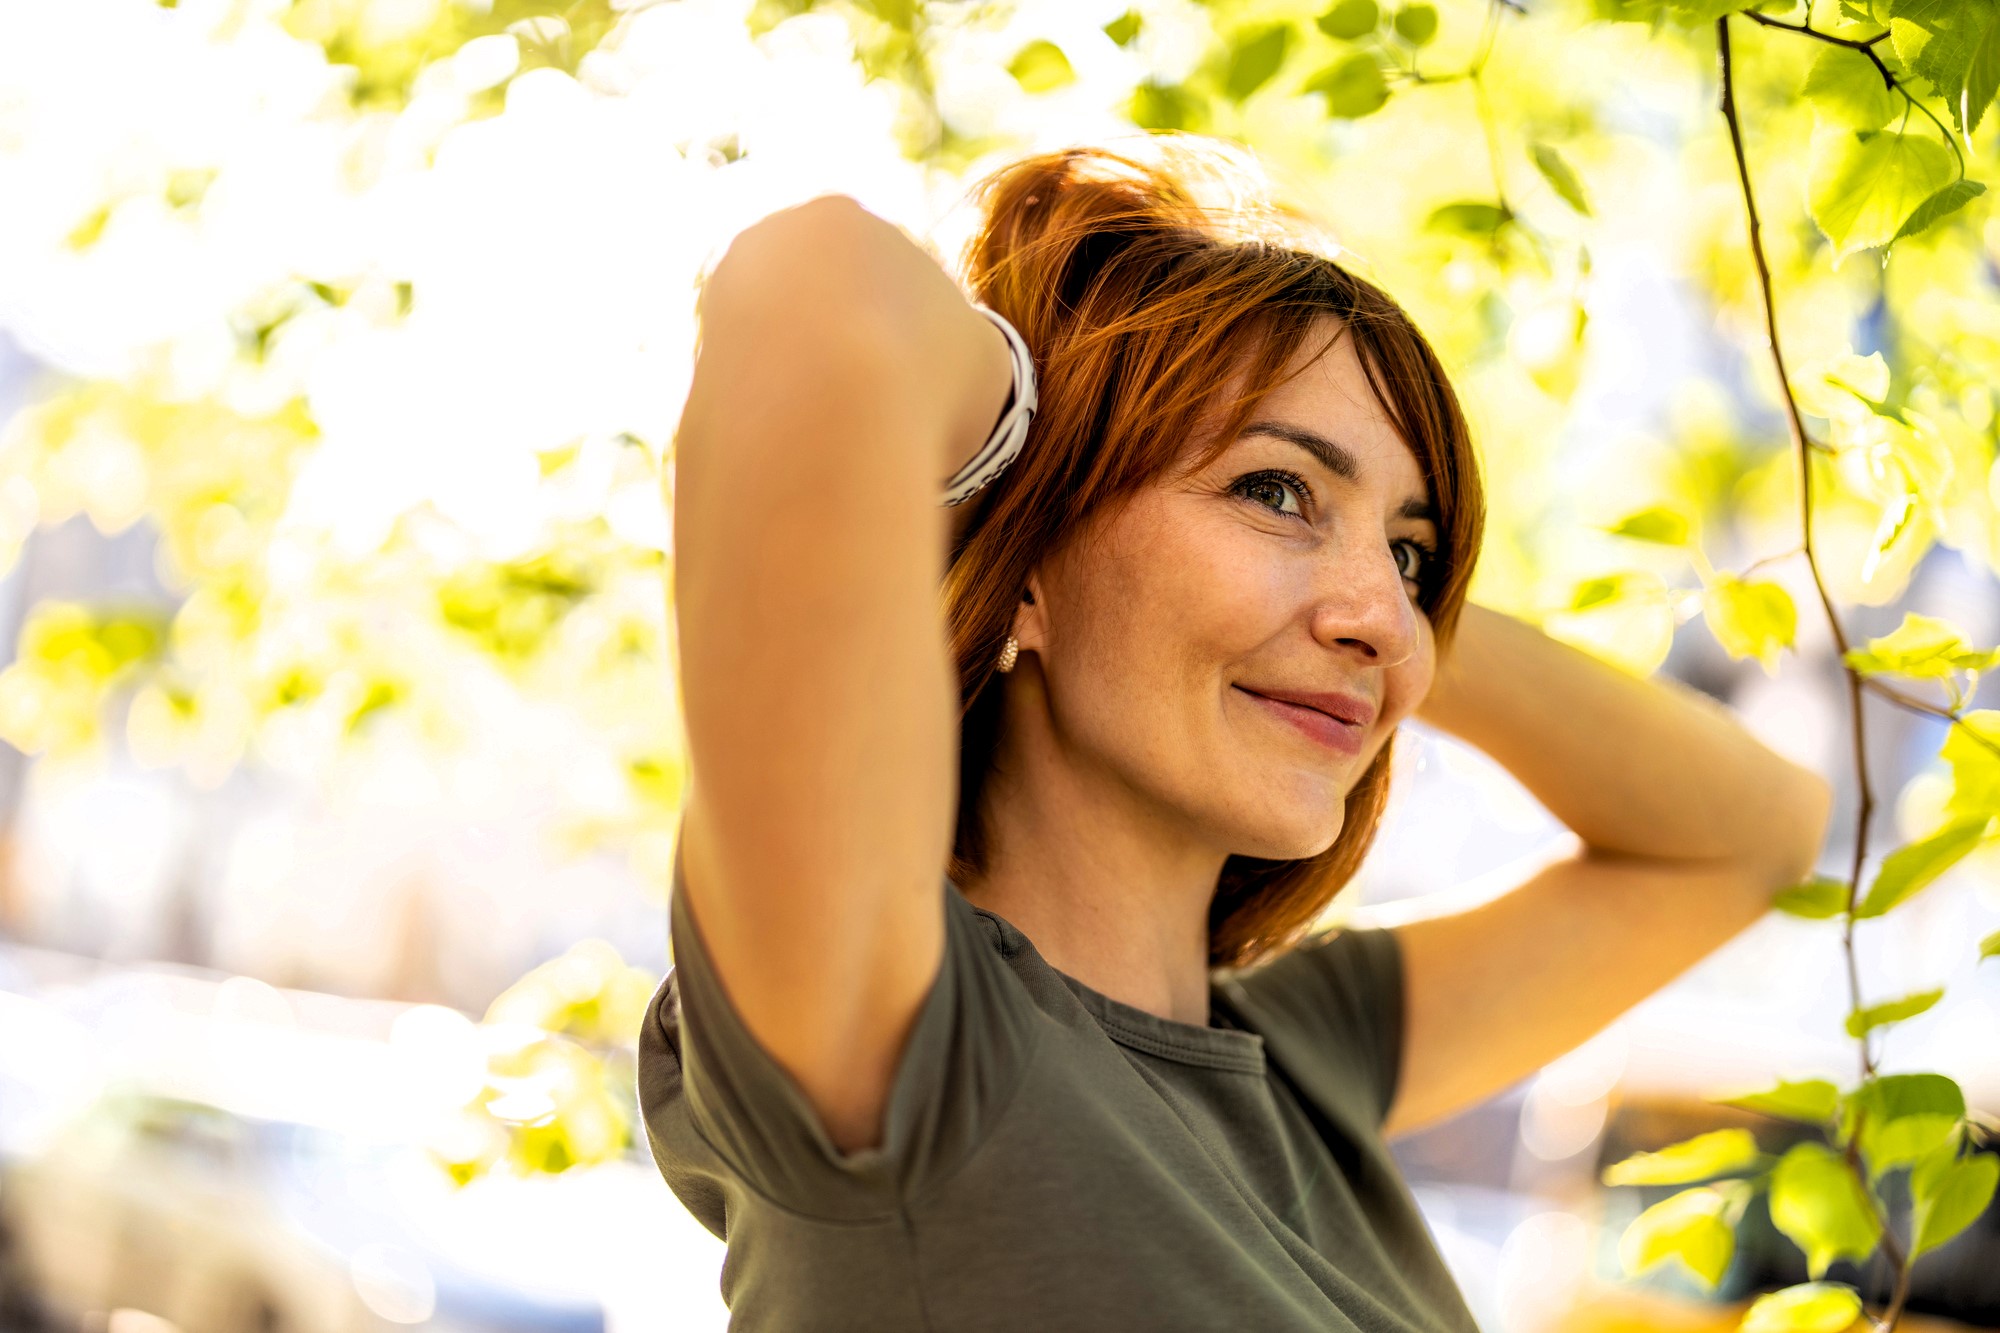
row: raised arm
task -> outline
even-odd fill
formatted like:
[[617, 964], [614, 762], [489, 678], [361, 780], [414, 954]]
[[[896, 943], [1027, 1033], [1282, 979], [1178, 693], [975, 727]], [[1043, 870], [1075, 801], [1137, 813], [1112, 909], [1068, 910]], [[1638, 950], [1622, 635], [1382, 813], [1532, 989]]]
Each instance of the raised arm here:
[[1499, 761], [1575, 834], [1578, 842], [1505, 891], [1468, 905], [1443, 895], [1411, 904], [1398, 923], [1393, 909], [1372, 914], [1393, 927], [1403, 946], [1406, 1000], [1402, 1076], [1384, 1132], [1394, 1134], [1441, 1118], [1501, 1089], [1584, 1041], [1766, 913], [1776, 892], [1811, 873], [1825, 837], [1832, 796], [1826, 780], [1763, 747], [1720, 704], [1674, 681], [1639, 679], [1502, 613], [1471, 603], [1419, 717], [1467, 740]]
[[836, 1145], [847, 1151], [879, 1143], [888, 1090], [907, 1036], [943, 958], [941, 880], [954, 828], [957, 692], [937, 596], [952, 512], [937, 504], [942, 481], [983, 442], [1008, 398], [1011, 372], [1005, 339], [919, 245], [845, 196], [826, 196], [766, 217], [740, 234], [713, 270], [701, 296], [699, 352], [675, 440], [676, 609], [691, 778], [681, 846], [685, 903], [733, 1005], [757, 1039], [807, 1093]]

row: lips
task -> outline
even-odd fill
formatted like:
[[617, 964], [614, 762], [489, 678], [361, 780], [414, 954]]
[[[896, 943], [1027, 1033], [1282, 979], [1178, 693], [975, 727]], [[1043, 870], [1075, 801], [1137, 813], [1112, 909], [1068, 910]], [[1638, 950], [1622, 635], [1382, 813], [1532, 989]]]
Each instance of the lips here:
[[1237, 686], [1246, 692], [1268, 699], [1312, 709], [1359, 728], [1365, 728], [1373, 721], [1376, 711], [1374, 705], [1355, 696], [1332, 692], [1310, 692]]
[[[1367, 723], [1374, 717], [1374, 706], [1344, 695], [1284, 693], [1255, 691], [1239, 685], [1239, 689], [1261, 709], [1321, 745], [1347, 756], [1360, 754]], [[1303, 698], [1323, 702], [1325, 707], [1296, 701]]]

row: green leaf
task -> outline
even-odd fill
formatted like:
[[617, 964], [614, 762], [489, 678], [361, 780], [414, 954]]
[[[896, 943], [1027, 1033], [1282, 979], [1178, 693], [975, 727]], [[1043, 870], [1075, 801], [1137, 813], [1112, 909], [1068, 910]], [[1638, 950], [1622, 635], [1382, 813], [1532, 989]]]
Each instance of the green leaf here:
[[1006, 67], [1025, 93], [1038, 94], [1073, 83], [1075, 79], [1074, 69], [1061, 48], [1046, 39], [1036, 39], [1022, 46]]
[[1327, 36], [1343, 40], [1354, 40], [1373, 32], [1379, 24], [1380, 13], [1376, 0], [1341, 0], [1316, 20], [1317, 25]]
[[1856, 130], [1880, 129], [1895, 115], [1898, 102], [1872, 60], [1854, 49], [1828, 45], [1817, 58], [1802, 90], [1823, 122]]
[[1654, 1152], [1640, 1152], [1605, 1169], [1601, 1178], [1606, 1185], [1685, 1184], [1737, 1172], [1756, 1165], [1761, 1157], [1755, 1138], [1747, 1129], [1733, 1128], [1705, 1133]]
[[1931, 85], [1934, 92], [1950, 108], [1955, 122], [1965, 133], [1972, 69], [1990, 32], [1991, 5], [1960, 0], [1899, 0], [1887, 5], [1892, 49], [1909, 73]]
[[1957, 724], [1951, 727], [1941, 748], [1940, 755], [1952, 769], [1954, 789], [1947, 808], [1956, 813], [2000, 813], [2000, 710], [1982, 709], [1962, 714]]
[[1464, 236], [1471, 239], [1490, 239], [1500, 228], [1513, 219], [1511, 211], [1502, 206], [1474, 201], [1462, 201], [1439, 206], [1429, 214], [1424, 225], [1426, 229]]
[[1996, 15], [1991, 5], [1986, 5], [1983, 23], [1979, 23], [1965, 77], [1964, 87], [1960, 99], [1953, 99], [1955, 116], [1968, 137], [1977, 130], [1986, 108], [2000, 89], [2000, 15]]
[[1921, 1014], [1935, 1005], [1943, 994], [1942, 988], [1916, 993], [1894, 1000], [1871, 1006], [1850, 1014], [1846, 1021], [1846, 1029], [1849, 1035], [1857, 1038], [1874, 1029], [1896, 1023]]
[[1409, 4], [1401, 7], [1395, 12], [1392, 22], [1395, 32], [1413, 47], [1420, 47], [1432, 40], [1438, 28], [1438, 12], [1431, 4]]
[[1979, 946], [1979, 957], [1981, 961], [1990, 957], [2000, 956], [2000, 930], [1984, 937]]
[[1960, 1122], [1959, 1118], [1938, 1114], [1902, 1116], [1878, 1127], [1863, 1127], [1863, 1151], [1872, 1177], [1878, 1179], [1890, 1170], [1916, 1162], [1953, 1139]]
[[1614, 535], [1672, 546], [1685, 545], [1691, 529], [1688, 520], [1682, 513], [1665, 506], [1654, 506], [1634, 512], [1605, 530]]
[[[1934, 29], [1909, 18], [1892, 16], [1889, 21], [1890, 34], [1890, 46], [1899, 63], [1915, 74], [1915, 63], [1934, 35]], [[1963, 83], [1962, 74], [1957, 85], [1962, 92]], [[1969, 52], [1965, 60], [1969, 65]], [[1855, 21], [1871, 21], [1864, 19]]]
[[1129, 46], [1142, 29], [1142, 17], [1137, 10], [1127, 10], [1123, 15], [1103, 25], [1102, 30], [1114, 43], [1121, 47]]
[[2000, 1157], [1985, 1152], [1958, 1158], [1956, 1143], [1949, 1143], [1920, 1162], [1911, 1175], [1914, 1238], [1911, 1260], [1944, 1244], [1978, 1219], [1984, 1212], [2000, 1182]]
[[102, 688], [127, 677], [132, 669], [157, 660], [169, 644], [166, 620], [156, 610], [125, 610], [46, 599], [35, 605], [19, 633], [16, 661], [40, 665], [63, 677]]
[[1830, 1081], [1819, 1079], [1797, 1081], [1781, 1081], [1768, 1090], [1715, 1100], [1720, 1104], [1805, 1123], [1824, 1123], [1832, 1118], [1838, 1105], [1838, 1090]]
[[1907, 611], [1901, 624], [1890, 633], [1870, 640], [1863, 648], [1850, 649], [1843, 659], [1858, 671], [1921, 678], [1947, 679], [1955, 670], [1984, 671], [2000, 664], [2000, 650], [1973, 650], [1959, 629], [1944, 620]]
[[[1848, 415], [1849, 399], [1857, 400], [1879, 415], [1893, 415], [1885, 401], [1892, 384], [1891, 372], [1881, 352], [1874, 352], [1864, 357], [1844, 352], [1819, 361], [1809, 370], [1802, 370], [1795, 379], [1794, 392], [1804, 410], [1815, 415], [1839, 418]], [[1826, 392], [1829, 387], [1841, 391], [1837, 395]]]
[[1205, 122], [1203, 102], [1180, 84], [1154, 82], [1149, 79], [1136, 86], [1126, 109], [1127, 118], [1136, 126], [1143, 129], [1170, 130], [1198, 130]]
[[1374, 56], [1366, 52], [1357, 52], [1322, 70], [1307, 81], [1302, 91], [1324, 94], [1329, 117], [1356, 119], [1373, 113], [1386, 103], [1390, 92], [1383, 74]]
[[1757, 658], [1767, 673], [1775, 675], [1780, 651], [1794, 643], [1797, 621], [1796, 609], [1789, 593], [1780, 585], [1766, 580], [1747, 581], [1726, 573], [1716, 575], [1706, 588], [1703, 616], [1719, 644], [1735, 658]]
[[1622, 590], [1623, 582], [1618, 576], [1606, 576], [1580, 581], [1573, 591], [1570, 603], [1570, 610], [1581, 610], [1616, 599]]
[[1231, 48], [1223, 90], [1229, 99], [1236, 102], [1245, 100], [1270, 80], [1281, 67], [1290, 48], [1293, 34], [1290, 24], [1276, 23], [1249, 32]]
[[1859, 1317], [1862, 1307], [1857, 1291], [1847, 1286], [1833, 1283], [1814, 1282], [1794, 1286], [1760, 1296], [1746, 1311], [1740, 1325], [1740, 1333], [1842, 1333]]
[[1733, 1256], [1735, 1239], [1733, 1226], [1724, 1217], [1731, 1201], [1721, 1190], [1705, 1187], [1680, 1192], [1642, 1212], [1625, 1231], [1620, 1241], [1620, 1258], [1628, 1274], [1638, 1276], [1676, 1258], [1710, 1290], [1718, 1285]]
[[1841, 1156], [1823, 1144], [1809, 1141], [1794, 1145], [1779, 1162], [1772, 1176], [1769, 1205], [1773, 1224], [1805, 1252], [1810, 1275], [1817, 1280], [1836, 1259], [1866, 1260], [1880, 1237], [1880, 1225], [1865, 1189]]
[[1856, 920], [1882, 916], [1929, 885], [1976, 848], [1984, 837], [1992, 817], [1977, 815], [1954, 821], [1930, 836], [1904, 846], [1886, 856], [1864, 900], [1855, 909]]
[[1949, 528], [1950, 520], [1947, 511], [1957, 468], [1951, 446], [1926, 419], [1911, 420], [1900, 410], [1871, 404], [1871, 409], [1897, 423], [1894, 428], [1880, 427], [1881, 439], [1862, 446], [1869, 470], [1886, 484], [1894, 473], [1900, 480], [1904, 503], [1920, 502], [1940, 529]]
[[1965, 1115], [1967, 1105], [1962, 1090], [1956, 1082], [1945, 1074], [1923, 1073], [1881, 1075], [1861, 1086], [1851, 1097], [1856, 1110], [1865, 1110], [1879, 1123], [1919, 1114], [1944, 1114], [1955, 1118]]
[[1553, 146], [1537, 143], [1532, 150], [1533, 160], [1543, 176], [1558, 195], [1579, 214], [1590, 216], [1591, 211], [1580, 181], [1572, 169]]
[[1861, 1150], [1873, 1178], [1898, 1166], [1913, 1163], [1949, 1140], [1965, 1115], [1966, 1105], [1961, 1088], [1948, 1076], [1932, 1073], [1885, 1075], [1867, 1081], [1845, 1100], [1842, 1110], [1842, 1140], [1854, 1137], [1858, 1125]]
[[1921, 233], [1985, 192], [1985, 185], [1976, 181], [1961, 179], [1946, 186], [1924, 200], [1905, 222], [1893, 239], [1899, 239]]
[[874, 17], [904, 33], [912, 32], [916, 23], [917, 0], [859, 0], [860, 6]]
[[1916, 134], [1838, 129], [1818, 131], [1813, 137], [1807, 167], [1808, 202], [1812, 218], [1834, 247], [1837, 259], [1855, 251], [1888, 243], [1917, 208], [1951, 181], [1955, 172], [1950, 152], [1935, 140]]
[[1881, 23], [1897, 18], [1926, 26], [1927, 31], [1936, 29], [1941, 25], [1948, 27], [1956, 20], [1956, 15], [1967, 6], [1966, 0], [1856, 0], [1863, 12], [1858, 20]]
[[1827, 919], [1841, 915], [1847, 908], [1848, 885], [1846, 881], [1827, 876], [1814, 876], [1808, 880], [1780, 891], [1773, 899], [1772, 907], [1791, 915], [1808, 919]]
[[1912, 490], [1906, 489], [1886, 503], [1871, 544], [1873, 553], [1862, 569], [1864, 579], [1876, 566], [1877, 560], [1889, 551], [1907, 529], [1911, 519], [1919, 512], [1918, 495]]

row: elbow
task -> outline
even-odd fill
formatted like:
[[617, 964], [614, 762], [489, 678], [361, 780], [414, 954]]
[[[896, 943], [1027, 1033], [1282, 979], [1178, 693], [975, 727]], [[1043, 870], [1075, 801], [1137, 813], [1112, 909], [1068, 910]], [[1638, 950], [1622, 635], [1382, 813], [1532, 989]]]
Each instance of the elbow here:
[[736, 232], [710, 270], [709, 281], [713, 283], [727, 271], [734, 277], [738, 270], [759, 271], [774, 260], [805, 259], [809, 253], [800, 249], [825, 238], [829, 229], [854, 226], [868, 211], [855, 199], [845, 194], [824, 194], [803, 202], [778, 209], [751, 222]]
[[748, 306], [785, 313], [790, 319], [828, 314], [849, 317], [872, 308], [873, 289], [863, 273], [894, 226], [869, 211], [855, 198], [842, 194], [824, 194], [763, 216], [736, 233], [701, 283], [700, 306], [705, 313], [715, 306]]

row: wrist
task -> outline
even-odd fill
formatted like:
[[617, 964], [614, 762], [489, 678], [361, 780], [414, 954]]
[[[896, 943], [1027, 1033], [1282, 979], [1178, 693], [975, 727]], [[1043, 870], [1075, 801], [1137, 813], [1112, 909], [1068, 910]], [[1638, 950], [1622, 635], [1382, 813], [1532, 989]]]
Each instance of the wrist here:
[[1016, 381], [1013, 346], [998, 325], [968, 301], [964, 309], [971, 324], [964, 349], [956, 363], [965, 367], [962, 407], [949, 436], [939, 488], [942, 493], [950, 481], [985, 451], [1008, 414], [1015, 407]]

